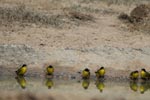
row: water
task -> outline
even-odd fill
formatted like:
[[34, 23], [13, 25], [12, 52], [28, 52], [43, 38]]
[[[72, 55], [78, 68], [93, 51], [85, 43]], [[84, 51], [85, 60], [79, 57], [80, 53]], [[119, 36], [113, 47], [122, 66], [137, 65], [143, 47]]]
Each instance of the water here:
[[[58, 99], [67, 100], [77, 100], [75, 99], [84, 100], [129, 100], [127, 99], [134, 100], [149, 100], [150, 98], [149, 93], [150, 95], [150, 82], [143, 81], [139, 82], [127, 81], [111, 81], [107, 80], [103, 81], [104, 80], [98, 81], [93, 79], [89, 80], [80, 80], [72, 79], [74, 80], [68, 79], [51, 79], [28, 77], [22, 78], [24, 77], [19, 78], [21, 77], [16, 78], [14, 77], [0, 77], [0, 92], [4, 95], [0, 94], [0, 97], [5, 97], [4, 93], [27, 93], [38, 94], [38, 96], [42, 96], [45, 95], [44, 97], [48, 96], [52, 96], [54, 98], [52, 99], [60, 100]], [[7, 98], [3, 100], [7, 100], [9, 98]], [[8, 96], [7, 94], [6, 97]]]

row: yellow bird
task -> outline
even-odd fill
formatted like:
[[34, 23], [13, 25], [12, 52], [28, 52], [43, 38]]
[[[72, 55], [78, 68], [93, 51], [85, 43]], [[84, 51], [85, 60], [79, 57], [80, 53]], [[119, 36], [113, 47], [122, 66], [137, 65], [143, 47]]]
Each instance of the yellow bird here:
[[130, 73], [130, 79], [135, 80], [137, 80], [139, 76], [139, 72], [137, 70]]
[[22, 76], [17, 76], [16, 79], [19, 84], [23, 90], [24, 89], [26, 88], [26, 83], [27, 85], [25, 78]]
[[141, 69], [140, 73], [141, 79], [146, 80], [150, 78], [150, 73], [148, 72], [143, 68], [144, 69]]
[[90, 82], [89, 80], [83, 80], [82, 82], [82, 86], [84, 89], [88, 89]]
[[48, 77], [45, 84], [48, 88], [49, 89], [51, 89], [52, 88], [54, 84], [52, 79], [48, 79]]
[[138, 86], [137, 82], [133, 81], [130, 81], [130, 88], [134, 91], [136, 92], [138, 90]]
[[18, 76], [24, 76], [24, 75], [27, 71], [27, 65], [25, 64], [23, 64], [22, 67], [17, 70], [16, 73]]
[[99, 78], [104, 78], [105, 72], [105, 71], [104, 67], [102, 67], [95, 72], [96, 73], [96, 77]]
[[90, 77], [90, 70], [87, 68], [85, 68], [82, 72], [82, 78], [85, 79], [89, 79]]
[[105, 87], [104, 82], [102, 81], [97, 80], [96, 82], [96, 86], [99, 91], [102, 92], [103, 92], [103, 91]]
[[46, 69], [46, 74], [49, 75], [53, 75], [54, 71], [54, 69], [52, 65], [49, 65]]

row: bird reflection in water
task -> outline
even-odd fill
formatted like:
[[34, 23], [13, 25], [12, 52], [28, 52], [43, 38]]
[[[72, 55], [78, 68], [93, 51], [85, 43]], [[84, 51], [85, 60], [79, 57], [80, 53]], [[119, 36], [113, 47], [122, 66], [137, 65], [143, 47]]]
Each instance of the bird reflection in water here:
[[25, 89], [26, 87], [27, 82], [26, 81], [24, 77], [22, 76], [19, 76], [15, 77], [15, 78], [20, 86], [21, 86], [22, 89]]
[[49, 90], [50, 89], [52, 88], [54, 84], [52, 78], [46, 78], [46, 83], [45, 81], [46, 88], [47, 86]]
[[150, 82], [146, 81], [142, 81], [140, 85], [140, 93], [143, 94], [150, 88], [150, 84], [149, 86]]
[[150, 88], [150, 86], [149, 83], [150, 85], [149, 81], [141, 81], [139, 86], [137, 81], [130, 81], [130, 89], [136, 92], [139, 90], [140, 93], [143, 94]]
[[96, 84], [97, 89], [101, 92], [103, 92], [104, 88], [105, 88], [104, 81], [103, 79], [97, 79], [95, 84]]
[[138, 91], [138, 85], [137, 81], [130, 81], [130, 89], [136, 92]]
[[84, 89], [88, 89], [88, 88], [90, 84], [90, 80], [88, 79], [83, 79], [82, 82], [82, 86]]

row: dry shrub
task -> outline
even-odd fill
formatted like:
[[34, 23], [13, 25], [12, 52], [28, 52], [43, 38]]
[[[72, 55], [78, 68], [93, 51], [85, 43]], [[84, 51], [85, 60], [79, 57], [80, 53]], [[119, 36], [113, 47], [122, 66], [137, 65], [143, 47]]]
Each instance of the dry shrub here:
[[131, 30], [135, 30], [142, 31], [148, 33], [150, 32], [150, 4], [148, 5], [142, 4], [136, 7], [131, 11], [130, 15], [128, 15], [124, 13], [120, 14], [118, 18], [127, 22], [128, 22], [128, 25]]
[[132, 21], [136, 23], [137, 22], [142, 22], [140, 21], [147, 19], [145, 18], [150, 17], [150, 5], [149, 5], [142, 4], [138, 6], [131, 11], [130, 16]]

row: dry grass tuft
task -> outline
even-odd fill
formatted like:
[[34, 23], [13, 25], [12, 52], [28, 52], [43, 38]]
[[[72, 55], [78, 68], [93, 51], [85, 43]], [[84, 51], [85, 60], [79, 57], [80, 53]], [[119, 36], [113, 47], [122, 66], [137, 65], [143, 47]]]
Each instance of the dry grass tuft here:
[[130, 21], [130, 16], [125, 13], [121, 13], [118, 17], [120, 20], [129, 21]]
[[27, 9], [24, 5], [20, 5], [15, 7], [10, 8], [0, 7], [0, 21], [10, 22], [14, 22], [16, 21], [22, 23], [29, 23], [44, 24], [51, 25], [56, 27], [61, 25], [63, 22], [64, 21], [60, 19], [61, 15], [50, 15], [42, 12], [34, 11], [30, 10], [32, 9]]
[[69, 15], [71, 19], [76, 19], [82, 21], [93, 21], [94, 19], [94, 17], [92, 15], [79, 12], [73, 11], [68, 13], [70, 14]]

